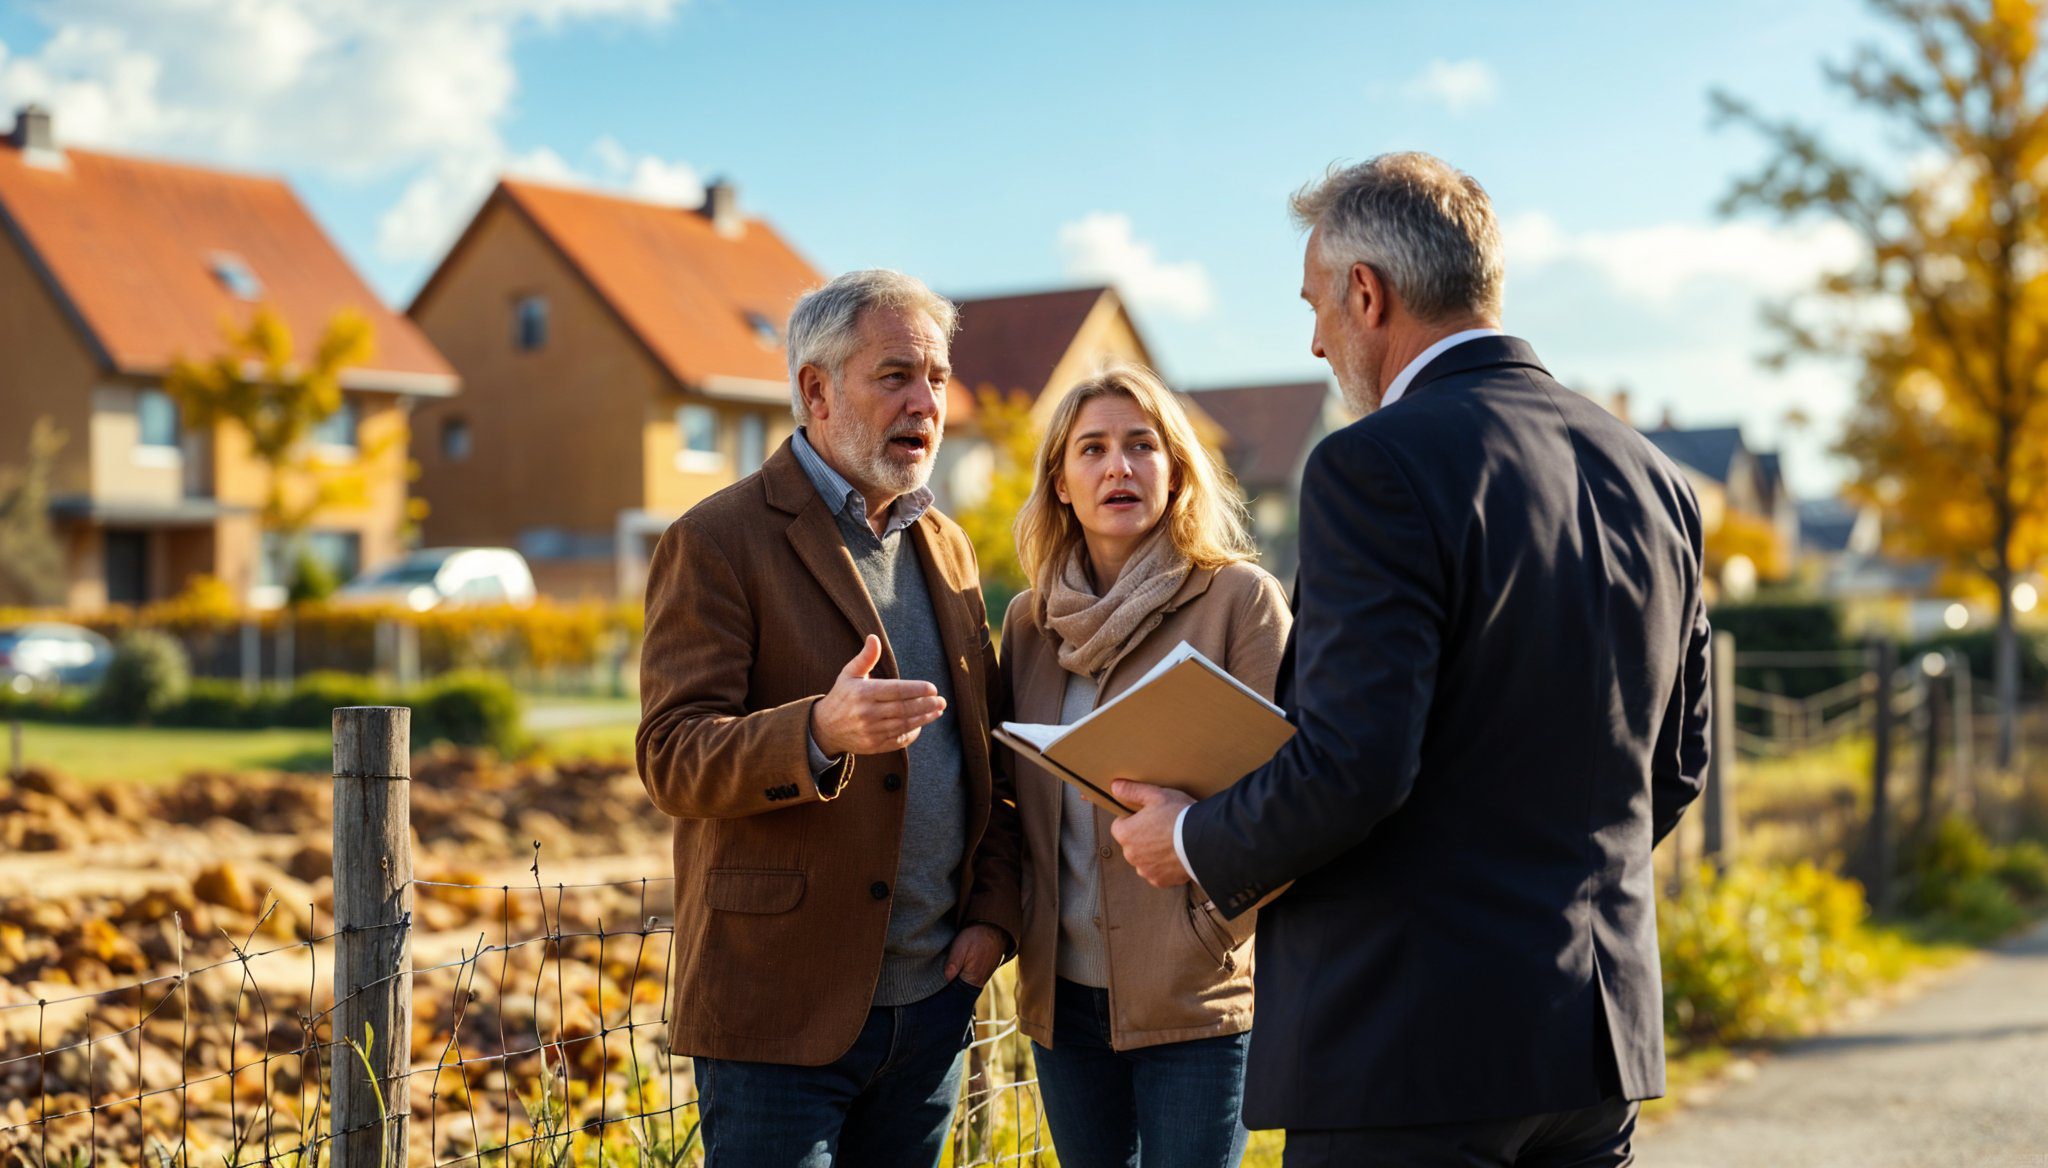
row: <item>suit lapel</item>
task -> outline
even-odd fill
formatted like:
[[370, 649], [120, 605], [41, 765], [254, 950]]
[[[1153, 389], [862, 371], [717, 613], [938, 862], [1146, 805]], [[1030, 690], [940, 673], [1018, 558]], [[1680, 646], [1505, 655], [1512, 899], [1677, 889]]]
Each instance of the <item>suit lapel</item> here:
[[763, 465], [762, 473], [769, 504], [792, 516], [786, 535], [797, 555], [859, 636], [876, 635], [884, 639], [885, 663], [893, 669], [893, 660], [878, 612], [859, 577], [831, 509], [805, 473], [788, 441]]
[[872, 634], [886, 638], [879, 615], [860, 578], [835, 520], [821, 497], [814, 494], [813, 502], [801, 511], [788, 528], [788, 536], [797, 553], [827, 594], [860, 636]]

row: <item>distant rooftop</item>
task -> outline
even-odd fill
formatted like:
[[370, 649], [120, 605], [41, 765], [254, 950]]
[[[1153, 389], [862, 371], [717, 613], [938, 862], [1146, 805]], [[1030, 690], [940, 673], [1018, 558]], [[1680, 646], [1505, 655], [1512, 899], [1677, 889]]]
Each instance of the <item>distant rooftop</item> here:
[[1229, 436], [1228, 461], [1240, 482], [1251, 488], [1288, 483], [1313, 439], [1329, 395], [1328, 383], [1319, 381], [1222, 387], [1191, 391], [1190, 396]]

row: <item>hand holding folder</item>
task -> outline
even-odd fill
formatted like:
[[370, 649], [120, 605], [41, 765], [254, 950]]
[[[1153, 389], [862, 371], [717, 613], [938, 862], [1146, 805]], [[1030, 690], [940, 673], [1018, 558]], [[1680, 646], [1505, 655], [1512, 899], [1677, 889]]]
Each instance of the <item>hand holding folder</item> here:
[[1005, 722], [992, 736], [1075, 787], [1092, 803], [1120, 817], [1133, 812], [1109, 793], [1110, 784], [1119, 777], [1171, 787], [1199, 799], [1218, 793], [1271, 758], [1295, 732], [1281, 710], [1183, 641], [1132, 687], [1070, 726]]

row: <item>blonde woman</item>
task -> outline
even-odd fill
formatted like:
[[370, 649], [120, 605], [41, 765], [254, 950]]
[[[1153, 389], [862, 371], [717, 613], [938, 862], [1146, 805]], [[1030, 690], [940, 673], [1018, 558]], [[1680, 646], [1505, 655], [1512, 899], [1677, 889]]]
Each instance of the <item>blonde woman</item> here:
[[[1026, 845], [1018, 998], [1022, 1029], [1030, 1036], [1056, 1153], [1066, 1168], [1226, 1168], [1240, 1163], [1247, 1134], [1239, 1118], [1246, 1047], [1252, 1022], [1251, 913], [1226, 922], [1195, 885], [1156, 890], [1135, 874], [1112, 841], [1109, 819], [1049, 773], [1011, 757]], [[1253, 562], [1243, 506], [1227, 474], [1199, 440], [1182, 406], [1148, 369], [1121, 365], [1073, 387], [1055, 408], [1037, 458], [1037, 482], [1017, 521], [1018, 550], [1032, 587], [1009, 605], [1001, 659], [1015, 721], [1069, 724], [1130, 686], [1183, 640], [1268, 697], [1272, 695], [1290, 618], [1281, 588]]]

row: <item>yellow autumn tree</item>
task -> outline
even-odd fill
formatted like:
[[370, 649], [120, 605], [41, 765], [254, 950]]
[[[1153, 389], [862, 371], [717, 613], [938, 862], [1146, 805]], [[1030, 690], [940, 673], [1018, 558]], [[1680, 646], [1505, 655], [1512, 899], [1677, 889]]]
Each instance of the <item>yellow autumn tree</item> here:
[[1806, 354], [1852, 357], [1861, 368], [1857, 398], [1838, 448], [1855, 463], [1854, 493], [1881, 506], [1895, 549], [1942, 558], [1985, 579], [2000, 598], [1994, 671], [2000, 711], [1997, 762], [2010, 767], [2016, 745], [2019, 674], [2012, 588], [2048, 545], [2048, 228], [2041, 197], [2048, 184], [2048, 63], [2041, 51], [2043, 8], [2039, 0], [1871, 0], [1871, 8], [1901, 35], [1898, 48], [1866, 46], [1826, 73], [1832, 83], [1906, 145], [1899, 156], [1876, 162], [1850, 157], [1798, 122], [1771, 120], [1737, 97], [1713, 95], [1720, 115], [1759, 132], [1771, 149], [1759, 170], [1733, 184], [1722, 209], [1834, 220], [1852, 230], [1861, 245], [1854, 265], [1827, 275], [1812, 293], [1766, 312], [1786, 342], [1779, 360]]
[[342, 371], [370, 360], [374, 353], [373, 327], [361, 313], [346, 309], [333, 316], [309, 359], [297, 360], [289, 327], [271, 307], [259, 307], [246, 326], [224, 325], [224, 346], [203, 361], [179, 357], [165, 377], [165, 390], [178, 404], [186, 424], [207, 432], [225, 424], [243, 433], [252, 458], [266, 470], [267, 481], [260, 519], [264, 530], [281, 536], [288, 545], [325, 508], [362, 505], [369, 493], [370, 468], [380, 464], [391, 443], [404, 442], [404, 434], [387, 435], [361, 449], [358, 458], [338, 466], [322, 464], [314, 457], [309, 440], [316, 427], [343, 408]]
[[1032, 414], [1032, 403], [1028, 395], [1003, 393], [984, 387], [976, 393], [976, 423], [992, 448], [993, 464], [986, 494], [974, 505], [962, 508], [956, 519], [970, 538], [980, 564], [983, 586], [992, 620], [1000, 620], [1010, 598], [1029, 586], [1017, 557], [1014, 526], [1035, 482], [1034, 462], [1041, 435]]

